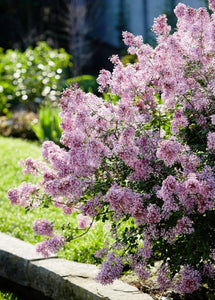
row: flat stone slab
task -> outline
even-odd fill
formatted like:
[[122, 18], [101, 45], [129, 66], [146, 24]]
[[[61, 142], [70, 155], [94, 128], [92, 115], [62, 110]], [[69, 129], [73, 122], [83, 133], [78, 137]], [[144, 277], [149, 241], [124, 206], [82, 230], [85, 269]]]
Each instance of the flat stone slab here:
[[44, 258], [37, 253], [34, 245], [33, 245], [12, 237], [0, 232], [0, 276], [7, 279], [11, 280], [17, 283], [25, 286], [29, 286], [27, 270], [28, 271], [29, 262], [36, 260], [40, 260]]
[[14, 238], [5, 234], [0, 232], [0, 251], [11, 253], [11, 255], [18, 256], [24, 259], [29, 260], [40, 259], [43, 257], [37, 253], [34, 245], [30, 244], [16, 238]]
[[79, 263], [58, 258], [55, 256], [45, 259], [36, 252], [35, 246], [12, 237], [0, 232], [0, 276], [23, 286], [30, 287], [42, 293], [46, 296], [58, 300], [97, 300], [101, 299], [114, 300], [152, 300], [152, 297], [139, 291], [137, 288], [130, 285], [119, 280], [115, 280], [113, 284], [104, 286], [95, 281], [94, 279], [100, 269], [97, 266], [88, 264]]
[[98, 272], [98, 267], [94, 265], [90, 264], [88, 264], [80, 263], [59, 258], [50, 258], [48, 259], [39, 260], [35, 261], [31, 262], [31, 263], [30, 267], [39, 269], [40, 268], [47, 269], [51, 272], [63, 277], [70, 276], [81, 277], [90, 278], [94, 279], [96, 276]]

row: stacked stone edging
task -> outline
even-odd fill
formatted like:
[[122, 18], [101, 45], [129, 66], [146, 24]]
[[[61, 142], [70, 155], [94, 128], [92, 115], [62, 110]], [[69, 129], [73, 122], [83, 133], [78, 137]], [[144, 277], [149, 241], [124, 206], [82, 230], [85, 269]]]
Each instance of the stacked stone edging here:
[[112, 300], [152, 300], [152, 297], [147, 294], [141, 293], [137, 288], [116, 279], [112, 285], [103, 286], [95, 281], [94, 279], [99, 269], [94, 265], [83, 264], [58, 258], [55, 256], [45, 259], [35, 251], [35, 246], [12, 237], [0, 232], [0, 276], [25, 287], [29, 287], [40, 292], [44, 295], [53, 299], [60, 300], [97, 300], [101, 299]]

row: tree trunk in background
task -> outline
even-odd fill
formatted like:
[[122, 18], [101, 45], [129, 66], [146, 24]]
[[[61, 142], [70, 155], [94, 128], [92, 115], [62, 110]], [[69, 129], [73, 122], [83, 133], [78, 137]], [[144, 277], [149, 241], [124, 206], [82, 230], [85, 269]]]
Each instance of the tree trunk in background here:
[[86, 0], [68, 0], [68, 16], [67, 25], [69, 33], [69, 51], [72, 55], [73, 65], [73, 76], [77, 76], [81, 74], [83, 67], [87, 65], [90, 61], [96, 50], [92, 47], [91, 39], [91, 35], [93, 35], [94, 23], [98, 21], [99, 13], [101, 6], [101, 1], [97, 0], [92, 1]]
[[147, 0], [143, 0], [143, 31], [144, 29], [143, 36], [144, 42], [147, 42], [148, 38], [148, 26], [149, 28], [148, 19], [148, 9]]

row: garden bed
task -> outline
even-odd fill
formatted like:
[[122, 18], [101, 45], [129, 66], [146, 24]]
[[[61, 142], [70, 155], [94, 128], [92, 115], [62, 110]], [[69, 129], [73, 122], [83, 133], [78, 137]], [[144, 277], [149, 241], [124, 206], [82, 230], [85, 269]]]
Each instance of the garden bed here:
[[51, 258], [45, 259], [36, 254], [35, 247], [30, 244], [4, 234], [0, 233], [1, 244], [0, 249], [0, 286], [4, 287], [25, 299], [39, 299], [44, 300], [55, 299], [100, 300], [98, 299], [120, 300], [154, 300], [168, 299], [179, 300], [183, 299], [190, 300], [204, 300], [208, 299], [213, 300], [215, 299], [213, 292], [206, 289], [196, 292], [184, 298], [171, 291], [164, 292], [160, 292], [157, 287], [155, 273], [159, 263], [154, 266], [156, 267], [152, 271], [153, 276], [143, 282], [139, 281], [133, 274], [123, 276], [112, 285], [103, 286], [95, 281], [94, 278], [99, 270], [95, 265], [73, 262], [52, 256]]

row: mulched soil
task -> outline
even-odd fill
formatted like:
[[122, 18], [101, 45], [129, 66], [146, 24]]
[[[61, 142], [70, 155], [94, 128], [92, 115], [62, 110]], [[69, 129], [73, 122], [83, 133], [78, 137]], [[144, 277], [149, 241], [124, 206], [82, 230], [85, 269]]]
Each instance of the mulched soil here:
[[215, 300], [215, 291], [214, 291], [204, 288], [200, 291], [195, 292], [189, 295], [184, 296], [184, 297], [172, 291], [161, 292], [159, 289], [154, 287], [154, 283], [152, 282], [147, 282], [147, 284], [143, 282], [138, 282], [133, 281], [129, 282], [128, 283], [136, 287], [141, 291], [144, 293], [148, 294], [155, 300], [161, 300], [163, 296], [165, 300], [165, 296], [168, 300], [172, 299], [175, 300]]
[[137, 276], [132, 273], [130, 273], [121, 277], [120, 279], [125, 282], [131, 285], [136, 287], [141, 291], [144, 293], [148, 294], [155, 300], [162, 300], [162, 298], [168, 300], [215, 300], [215, 286], [212, 291], [211, 289], [205, 287], [200, 290], [188, 295], [184, 296], [184, 297], [175, 292], [171, 290], [167, 291], [164, 292], [159, 290], [157, 283], [157, 279], [156, 272], [160, 264], [159, 262], [155, 262], [155, 267], [151, 269], [151, 275], [148, 279], [144, 281], [140, 281]]

